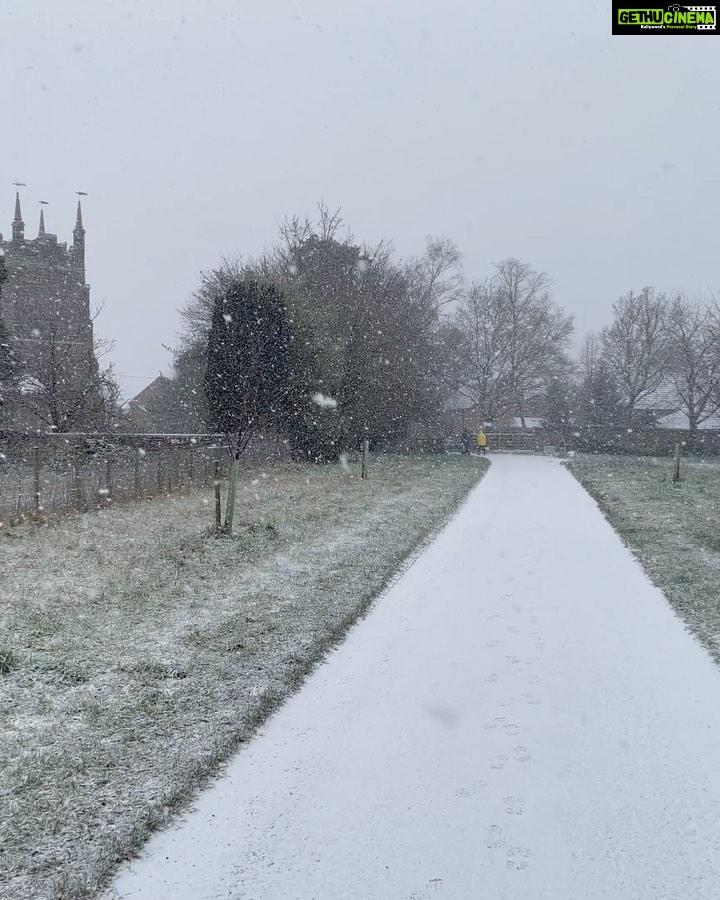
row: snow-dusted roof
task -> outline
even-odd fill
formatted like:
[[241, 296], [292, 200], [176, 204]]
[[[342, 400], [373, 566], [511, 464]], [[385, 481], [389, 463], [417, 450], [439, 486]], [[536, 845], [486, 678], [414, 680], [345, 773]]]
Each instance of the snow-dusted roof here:
[[671, 378], [665, 378], [655, 391], [637, 401], [635, 408], [639, 410], [678, 410], [682, 408], [683, 403], [677, 392], [675, 385]]
[[471, 399], [459, 393], [457, 393], [447, 401], [447, 408], [451, 410], [460, 410], [472, 408], [475, 404]]
[[[538, 429], [543, 427], [543, 420], [539, 418], [525, 416], [525, 427], [528, 429]], [[513, 427], [522, 428], [522, 418], [517, 416], [513, 418]]]
[[[658, 419], [657, 428], [685, 430], [689, 430], [689, 419], [686, 413], [682, 409]], [[720, 416], [716, 415], [710, 417], [698, 425], [698, 430], [716, 430], [720, 429]]]

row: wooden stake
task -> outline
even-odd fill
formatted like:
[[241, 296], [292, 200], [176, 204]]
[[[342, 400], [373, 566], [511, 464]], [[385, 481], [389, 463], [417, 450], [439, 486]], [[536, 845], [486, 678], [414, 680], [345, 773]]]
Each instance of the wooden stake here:
[[215, 520], [216, 532], [220, 532], [222, 523], [221, 518], [221, 504], [220, 481], [220, 462], [216, 460], [214, 466], [214, 483], [215, 505]]
[[34, 506], [35, 512], [39, 512], [41, 505], [41, 461], [40, 448], [37, 447], [34, 452], [33, 478], [34, 488]]
[[73, 479], [74, 507], [78, 510], [85, 510], [85, 505], [84, 490], [81, 475], [79, 451], [75, 450], [73, 461]]
[[141, 490], [140, 467], [140, 457], [141, 455], [139, 447], [136, 452], [134, 463], [134, 496], [137, 501], [141, 498]]
[[680, 454], [681, 446], [679, 442], [675, 442], [675, 462], [672, 480], [674, 484], [680, 480]]

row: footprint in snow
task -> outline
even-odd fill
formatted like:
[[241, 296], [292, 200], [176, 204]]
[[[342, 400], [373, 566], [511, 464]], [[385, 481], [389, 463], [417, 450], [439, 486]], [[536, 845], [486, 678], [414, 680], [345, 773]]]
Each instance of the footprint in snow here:
[[515, 760], [522, 763], [529, 762], [532, 758], [526, 747], [521, 745], [514, 746], [513, 752]]
[[499, 849], [503, 847], [505, 843], [505, 839], [503, 835], [502, 828], [496, 825], [491, 825], [486, 828], [486, 834], [485, 836], [487, 849]]
[[501, 755], [497, 755], [490, 758], [489, 761], [490, 768], [495, 769], [500, 769], [504, 768], [509, 759], [505, 756]]
[[496, 729], [500, 725], [501, 725], [506, 721], [506, 717], [496, 717], [495, 719], [484, 723], [482, 727], [486, 730]]
[[464, 799], [468, 799], [477, 794], [487, 787], [487, 782], [480, 780], [466, 786], [460, 788], [455, 792], [455, 796]]
[[506, 865], [509, 870], [521, 870], [526, 868], [531, 856], [531, 850], [520, 847], [513, 847], [508, 852]]
[[499, 675], [496, 673], [492, 673], [486, 678], [486, 682], [491, 683], [491, 684], [497, 682], [499, 679]]
[[509, 735], [516, 735], [519, 733], [520, 729], [518, 725], [513, 723], [506, 723], [503, 727], [504, 732]]
[[443, 882], [443, 878], [433, 878], [428, 881], [425, 887], [419, 891], [415, 891], [411, 894], [409, 896], [408, 900], [426, 900], [431, 897], [436, 896], [438, 891], [441, 889]]
[[502, 645], [503, 641], [499, 640], [495, 639], [497, 640], [492, 640], [486, 643], [486, 647], [490, 648], [494, 648], [498, 647]]
[[543, 701], [535, 695], [527, 694], [522, 695], [527, 701], [531, 705], [540, 705]]
[[521, 634], [520, 629], [517, 628], [513, 626], [507, 626], [507, 631], [512, 634]]
[[505, 812], [509, 815], [516, 815], [521, 816], [524, 812], [525, 801], [523, 797], [513, 796], [506, 796], [503, 801], [505, 805]]

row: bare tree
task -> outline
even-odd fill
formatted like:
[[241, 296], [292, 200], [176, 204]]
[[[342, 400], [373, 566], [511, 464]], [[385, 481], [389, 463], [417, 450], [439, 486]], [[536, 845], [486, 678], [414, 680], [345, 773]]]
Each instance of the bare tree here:
[[426, 248], [423, 256], [409, 260], [404, 267], [404, 271], [410, 297], [417, 306], [423, 309], [429, 322], [437, 321], [442, 313], [453, 307], [464, 296], [465, 288], [461, 254], [455, 242], [448, 238], [428, 236], [426, 240]]
[[588, 333], [585, 337], [582, 344], [578, 360], [578, 373], [581, 380], [592, 379], [596, 373], [602, 352], [602, 346], [601, 339], [596, 333]]
[[492, 420], [500, 413], [504, 413], [509, 404], [507, 395], [508, 331], [507, 309], [493, 279], [487, 279], [481, 282], [474, 282], [466, 296], [461, 300], [456, 322], [463, 339], [463, 356], [465, 360], [465, 375], [460, 387], [460, 393], [480, 408], [485, 419]]
[[542, 387], [556, 371], [566, 365], [565, 354], [573, 332], [573, 318], [553, 303], [549, 291], [551, 280], [546, 273], [538, 272], [516, 258], [510, 258], [498, 264], [495, 283], [506, 309], [507, 322], [506, 365], [507, 392], [514, 411], [526, 428], [525, 418], [528, 401], [535, 398]]
[[714, 308], [678, 293], [670, 305], [668, 335], [668, 375], [687, 414], [690, 433], [696, 433], [699, 426], [718, 410], [718, 387], [720, 376], [720, 314], [716, 304]]
[[101, 369], [100, 360], [112, 351], [115, 342], [93, 336], [93, 324], [103, 310], [102, 303], [93, 313], [89, 323], [75, 326], [60, 317], [50, 317], [42, 333], [33, 339], [33, 373], [20, 373], [19, 386], [14, 405], [30, 427], [39, 421], [53, 431], [68, 432], [80, 429], [96, 431], [105, 429], [111, 419], [115, 421], [120, 412], [117, 403], [119, 392], [111, 365]]
[[549, 292], [550, 279], [546, 274], [537, 272], [517, 259], [511, 258], [496, 265], [496, 273], [491, 279], [473, 284], [467, 296], [461, 300], [456, 322], [463, 333], [467, 366], [467, 375], [461, 392], [479, 405], [485, 418], [492, 419], [500, 415], [519, 416], [524, 428], [527, 406], [530, 401], [541, 401], [551, 379], [567, 370], [566, 351], [573, 328], [573, 320], [552, 302]]
[[631, 292], [619, 298], [613, 306], [614, 322], [602, 332], [603, 356], [616, 379], [625, 403], [625, 415], [628, 424], [632, 424], [638, 402], [652, 394], [661, 384], [668, 368], [668, 332], [669, 304], [665, 293], [656, 293], [653, 287], [645, 287], [637, 296]]

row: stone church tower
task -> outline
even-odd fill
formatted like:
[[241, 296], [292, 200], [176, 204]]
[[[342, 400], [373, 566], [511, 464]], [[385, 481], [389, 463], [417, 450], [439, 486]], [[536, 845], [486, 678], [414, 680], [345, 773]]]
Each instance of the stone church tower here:
[[41, 208], [37, 239], [26, 239], [19, 194], [17, 193], [11, 239], [6, 241], [0, 233], [0, 251], [4, 256], [7, 278], [0, 295], [0, 314], [8, 331], [15, 354], [20, 363], [21, 381], [11, 408], [10, 425], [22, 428], [48, 428], [61, 431], [95, 430], [99, 425], [101, 402], [88, 287], [85, 281], [85, 233], [79, 201], [72, 246], [58, 242], [57, 236], [46, 232], [43, 212]]

